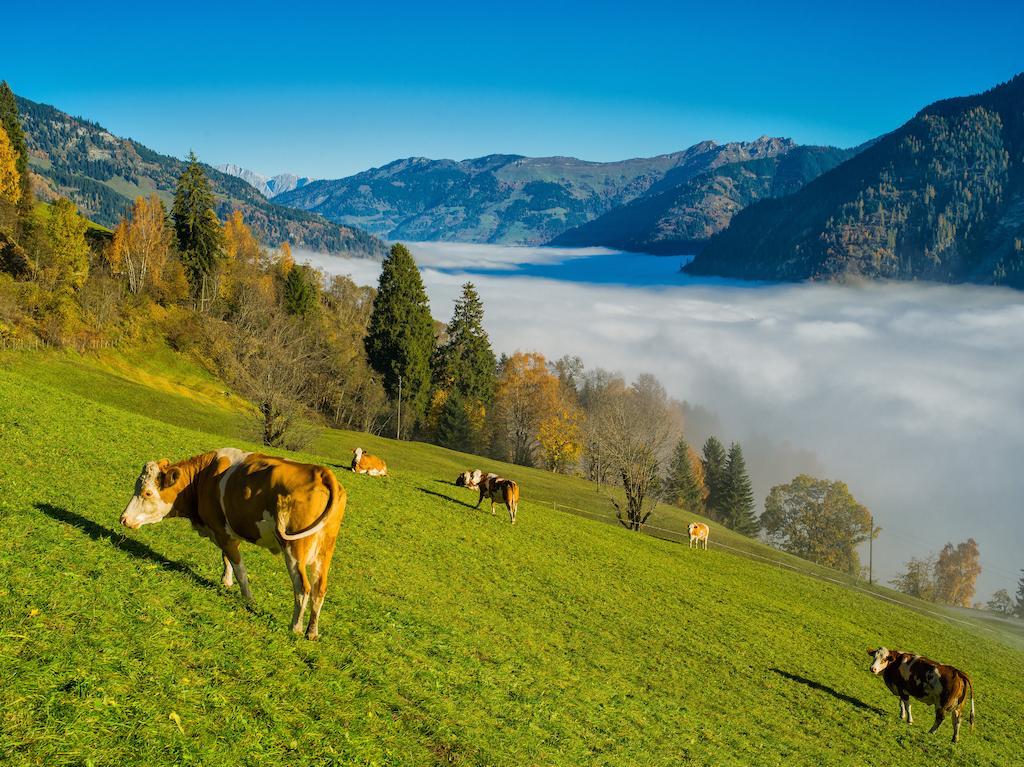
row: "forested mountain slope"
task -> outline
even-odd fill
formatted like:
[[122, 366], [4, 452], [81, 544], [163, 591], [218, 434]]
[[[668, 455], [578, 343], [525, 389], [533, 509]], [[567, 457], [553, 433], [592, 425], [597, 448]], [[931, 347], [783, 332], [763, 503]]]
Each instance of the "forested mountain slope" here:
[[[186, 165], [179, 159], [157, 153], [135, 141], [115, 136], [96, 123], [69, 115], [53, 107], [19, 97], [17, 101], [30, 154], [30, 166], [41, 183], [43, 196], [61, 195], [70, 198], [90, 219], [112, 228], [136, 196], [157, 193], [169, 207], [177, 179]], [[245, 219], [260, 239], [273, 247], [287, 240], [293, 245], [321, 251], [380, 258], [386, 249], [380, 240], [357, 228], [330, 222], [317, 215], [280, 206], [270, 202], [244, 180], [204, 165], [218, 202], [218, 215], [223, 219], [235, 209], [242, 211]]]
[[729, 227], [712, 239], [705, 250], [688, 266], [691, 273], [754, 279], [783, 280], [877, 278], [996, 284], [1024, 287], [1024, 73], [984, 93], [936, 102], [853, 158], [830, 171], [790, 196], [758, 202], [734, 217]]
[[560, 246], [603, 246], [630, 251], [665, 254], [691, 254], [699, 251], [710, 237], [727, 226], [736, 213], [757, 200], [791, 193], [854, 154], [856, 150], [811, 146], [791, 146], [788, 151], [761, 158], [723, 165], [673, 185], [663, 181], [635, 200], [613, 209], [592, 221], [565, 232], [552, 240], [550, 244]]

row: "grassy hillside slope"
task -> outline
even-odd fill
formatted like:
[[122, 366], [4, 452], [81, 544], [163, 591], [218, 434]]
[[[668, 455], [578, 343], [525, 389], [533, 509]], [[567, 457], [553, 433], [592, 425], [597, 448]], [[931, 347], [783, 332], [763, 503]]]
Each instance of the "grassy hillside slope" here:
[[[1024, 654], [969, 626], [951, 625], [828, 583], [715, 549], [705, 553], [554, 511], [543, 499], [599, 510], [606, 506], [587, 483], [517, 468], [524, 496], [517, 527], [466, 506], [476, 497], [449, 484], [456, 468], [481, 461], [433, 447], [330, 431], [302, 458], [341, 465], [357, 443], [385, 454], [394, 476], [381, 481], [338, 472], [350, 498], [317, 644], [291, 637], [291, 590], [282, 561], [252, 546], [243, 549], [258, 605], [252, 612], [220, 585], [217, 549], [175, 520], [127, 534], [116, 523], [142, 462], [159, 457], [179, 458], [225, 444], [254, 448], [238, 436], [250, 427], [245, 405], [206, 375], [165, 352], [95, 362], [63, 355], [0, 355], [0, 512], [7, 539], [0, 552], [0, 758], [6, 764], [423, 764], [568, 765], [749, 764], [765, 765], [1012, 764], [1023, 751], [1021, 670]], [[896, 701], [867, 670], [866, 646], [880, 643], [921, 652], [965, 668], [975, 680], [979, 727], [954, 748], [948, 722], [938, 736], [926, 735], [929, 717], [923, 705], [912, 728], [898, 722]]]

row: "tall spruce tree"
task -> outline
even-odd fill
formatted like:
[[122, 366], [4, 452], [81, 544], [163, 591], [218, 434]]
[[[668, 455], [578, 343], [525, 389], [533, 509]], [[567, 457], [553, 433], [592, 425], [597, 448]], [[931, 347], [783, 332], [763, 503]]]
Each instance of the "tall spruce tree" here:
[[667, 476], [665, 481], [666, 497], [669, 502], [682, 508], [692, 513], [703, 514], [703, 494], [695, 476], [690, 454], [690, 449], [685, 439], [680, 439], [675, 448]]
[[745, 466], [745, 461], [740, 444], [734, 441], [730, 447], [724, 469], [721, 515], [725, 524], [732, 529], [745, 535], [752, 535], [758, 531], [759, 523], [754, 513], [755, 504], [751, 482]]
[[283, 302], [286, 312], [291, 315], [306, 316], [317, 304], [317, 286], [307, 267], [300, 265], [291, 267], [284, 281], [283, 292]]
[[194, 153], [190, 153], [186, 169], [178, 179], [172, 210], [172, 216], [182, 263], [195, 300], [201, 303], [216, 295], [216, 278], [219, 266], [224, 257], [224, 235], [214, 208], [214, 199], [207, 177]]
[[708, 493], [705, 503], [707, 515], [714, 519], [722, 519], [723, 512], [725, 471], [727, 459], [726, 452], [721, 442], [716, 437], [710, 436], [706, 441], [703, 447], [703, 462], [705, 474], [705, 483]]
[[385, 391], [392, 402], [398, 398], [400, 376], [402, 383], [402, 418], [403, 432], [421, 420], [429, 397], [431, 371], [430, 362], [434, 344], [434, 330], [427, 297], [420, 274], [412, 255], [404, 245], [398, 243], [393, 246], [384, 261], [378, 288], [364, 343], [371, 366], [380, 374]]
[[1019, 579], [1018, 586], [1016, 593], [1016, 603], [1014, 609], [1014, 613], [1017, 617], [1024, 618], [1024, 570], [1022, 570], [1021, 578]]
[[438, 419], [435, 441], [441, 446], [465, 452], [471, 451], [474, 441], [474, 437], [472, 425], [467, 413], [465, 400], [457, 389], [452, 389], [448, 394]]
[[484, 306], [472, 282], [467, 282], [462, 287], [462, 295], [456, 300], [452, 318], [447, 328], [448, 342], [437, 350], [434, 366], [435, 386], [446, 391], [456, 389], [464, 397], [471, 401], [487, 404], [493, 399], [497, 363], [486, 332], [483, 327]]

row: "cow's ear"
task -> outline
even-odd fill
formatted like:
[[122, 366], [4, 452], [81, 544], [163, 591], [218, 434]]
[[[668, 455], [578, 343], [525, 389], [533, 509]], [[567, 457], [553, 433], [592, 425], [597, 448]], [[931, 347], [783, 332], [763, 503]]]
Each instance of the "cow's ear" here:
[[162, 471], [166, 470], [169, 465], [169, 459], [164, 458], [157, 461], [157, 467]]
[[161, 479], [161, 488], [165, 489], [173, 486], [177, 483], [181, 476], [181, 470], [177, 467], [173, 467], [163, 473]]
[[877, 651], [876, 649], [868, 649], [867, 652], [868, 655], [873, 657]]

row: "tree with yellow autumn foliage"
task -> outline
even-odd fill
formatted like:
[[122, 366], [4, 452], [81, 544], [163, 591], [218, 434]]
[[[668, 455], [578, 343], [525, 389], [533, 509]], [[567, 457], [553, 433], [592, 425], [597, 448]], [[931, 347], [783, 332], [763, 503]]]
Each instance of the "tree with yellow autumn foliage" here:
[[568, 401], [568, 397], [563, 396], [555, 411], [542, 420], [538, 428], [537, 438], [538, 448], [545, 467], [551, 471], [562, 473], [566, 472], [578, 463], [583, 451], [583, 414], [575, 403]]
[[85, 238], [88, 222], [79, 214], [75, 205], [67, 198], [58, 198], [50, 206], [46, 230], [49, 237], [50, 252], [49, 262], [43, 272], [52, 288], [59, 291], [77, 291], [85, 282], [88, 276], [90, 250]]
[[22, 181], [17, 166], [17, 155], [5, 129], [0, 124], [0, 199], [15, 206], [22, 198]]
[[137, 197], [130, 215], [123, 218], [115, 229], [113, 238], [106, 251], [106, 257], [112, 273], [125, 275], [130, 293], [139, 294], [148, 287], [160, 287], [164, 270], [170, 253], [172, 234], [166, 223], [166, 211], [161, 200], [154, 194], [147, 198]]
[[559, 379], [550, 372], [544, 356], [538, 353], [518, 352], [505, 360], [498, 378], [495, 394], [494, 410], [497, 427], [495, 438], [497, 452], [516, 463], [524, 465], [533, 465], [538, 447], [538, 438], [542, 424], [552, 419], [557, 419], [561, 402]]

